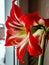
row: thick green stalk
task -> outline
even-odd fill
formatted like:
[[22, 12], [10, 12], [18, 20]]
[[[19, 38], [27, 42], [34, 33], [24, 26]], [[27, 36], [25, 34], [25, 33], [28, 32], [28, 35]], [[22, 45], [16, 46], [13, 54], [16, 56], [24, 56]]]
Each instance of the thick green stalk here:
[[45, 48], [46, 40], [46, 36], [44, 36], [44, 39], [42, 43], [41, 42], [41, 46], [43, 49], [43, 53], [39, 56], [38, 65], [43, 65], [44, 61], [44, 60]]

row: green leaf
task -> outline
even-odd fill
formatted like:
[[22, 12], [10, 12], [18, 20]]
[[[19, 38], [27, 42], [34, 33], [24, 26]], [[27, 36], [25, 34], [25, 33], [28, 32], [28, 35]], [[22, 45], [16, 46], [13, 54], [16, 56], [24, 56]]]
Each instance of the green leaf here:
[[37, 25], [35, 26], [30, 26], [30, 29], [32, 33], [35, 33], [38, 29], [42, 29], [46, 31], [46, 30], [45, 26], [41, 25]]
[[32, 33], [35, 33], [37, 31], [37, 27], [35, 27], [31, 26], [30, 29]]
[[34, 33], [33, 34], [34, 36], [38, 35], [37, 36], [39, 35], [40, 36], [44, 30], [43, 29], [39, 29]]

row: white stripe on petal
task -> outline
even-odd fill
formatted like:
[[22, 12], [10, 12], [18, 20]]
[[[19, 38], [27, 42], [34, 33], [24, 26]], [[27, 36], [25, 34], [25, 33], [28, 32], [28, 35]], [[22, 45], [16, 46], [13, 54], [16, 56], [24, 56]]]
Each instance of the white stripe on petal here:
[[19, 53], [25, 45], [26, 45], [29, 40], [29, 32], [28, 34], [22, 42], [21, 42], [17, 45], [15, 46], [17, 47], [21, 46], [20, 47]]
[[28, 43], [29, 37], [29, 32], [28, 34], [22, 42], [20, 42], [18, 46], [19, 46], [26, 43], [27, 41]]
[[[25, 25], [22, 20], [20, 23], [20, 20], [16, 15], [14, 12], [15, 17], [19, 22], [20, 24], [25, 26]], [[22, 16], [21, 15], [21, 17], [22, 17]]]
[[20, 19], [16, 16], [15, 12], [14, 14], [16, 19], [20, 22]]
[[19, 35], [19, 33], [17, 34], [12, 36], [8, 39], [17, 38], [25, 38], [27, 36], [25, 35]]
[[10, 23], [9, 24], [9, 25], [15, 28], [16, 28], [16, 26]]
[[14, 4], [17, 5], [17, 0], [16, 0]]

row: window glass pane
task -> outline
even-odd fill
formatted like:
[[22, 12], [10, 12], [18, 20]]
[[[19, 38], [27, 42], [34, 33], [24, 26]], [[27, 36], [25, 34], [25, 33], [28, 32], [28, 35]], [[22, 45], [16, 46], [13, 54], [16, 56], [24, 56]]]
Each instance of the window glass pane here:
[[5, 55], [5, 45], [4, 47], [5, 40], [0, 40], [0, 65], [4, 65], [4, 61]]
[[0, 65], [5, 65], [5, 45], [4, 47], [5, 41], [5, 33], [4, 35], [5, 31], [5, 25], [4, 27], [5, 21], [5, 6], [4, 8], [5, 4], [5, 0], [0, 0]]
[[5, 22], [5, 8], [4, 5], [5, 7], [4, 1], [6, 0], [0, 0], [0, 25], [1, 23], [4, 24]]

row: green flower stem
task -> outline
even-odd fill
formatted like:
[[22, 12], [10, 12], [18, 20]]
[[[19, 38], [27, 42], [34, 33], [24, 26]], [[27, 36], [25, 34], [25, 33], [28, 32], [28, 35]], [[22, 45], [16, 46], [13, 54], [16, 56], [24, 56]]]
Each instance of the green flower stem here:
[[43, 65], [44, 57], [43, 53], [42, 55], [39, 56], [39, 58], [38, 65]]
[[[44, 36], [44, 39], [42, 43], [41, 44], [42, 48], [43, 47], [43, 53], [39, 56], [38, 65], [43, 65], [44, 61], [44, 60], [45, 48], [46, 40], [46, 36]], [[43, 46], [42, 45], [43, 43]]]

